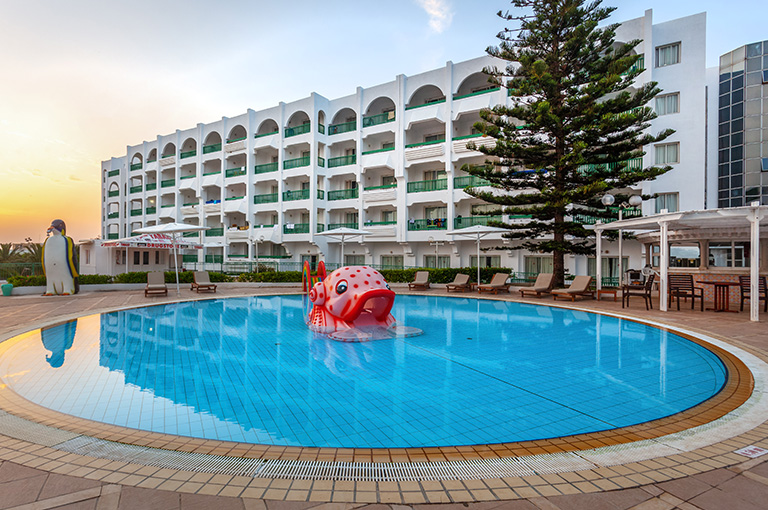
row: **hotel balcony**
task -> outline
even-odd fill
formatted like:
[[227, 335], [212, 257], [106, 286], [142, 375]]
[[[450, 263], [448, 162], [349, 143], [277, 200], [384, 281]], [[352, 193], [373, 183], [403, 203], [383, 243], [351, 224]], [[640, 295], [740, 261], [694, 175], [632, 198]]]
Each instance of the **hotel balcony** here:
[[227, 140], [224, 146], [224, 150], [227, 154], [231, 154], [240, 152], [246, 150], [246, 137], [245, 136], [241, 137], [233, 138]]
[[356, 155], [352, 154], [354, 155], [349, 155], [337, 157], [329, 158], [327, 162], [328, 164], [328, 168], [332, 168], [356, 164]]
[[395, 111], [388, 112], [367, 116], [362, 117], [362, 128], [370, 127], [391, 122], [395, 121]]
[[286, 170], [301, 167], [310, 166], [310, 156], [305, 156], [303, 157], [285, 160], [283, 162], [283, 168]]
[[414, 219], [408, 221], [408, 231], [416, 231], [439, 230], [447, 230], [448, 226], [448, 222], [447, 219], [438, 219], [430, 220], [432, 219]]
[[405, 150], [405, 156], [406, 162], [429, 158], [438, 158], [445, 154], [445, 139], [415, 143], [406, 145]]
[[254, 195], [254, 205], [275, 203], [278, 202], [278, 193], [270, 193], [264, 194]]
[[351, 121], [337, 124], [328, 124], [327, 135], [333, 135], [345, 133], [355, 131], [356, 129], [357, 122], [355, 120]]
[[260, 174], [274, 172], [278, 171], [278, 165], [277, 161], [272, 163], [260, 164], [254, 166], [254, 174]]

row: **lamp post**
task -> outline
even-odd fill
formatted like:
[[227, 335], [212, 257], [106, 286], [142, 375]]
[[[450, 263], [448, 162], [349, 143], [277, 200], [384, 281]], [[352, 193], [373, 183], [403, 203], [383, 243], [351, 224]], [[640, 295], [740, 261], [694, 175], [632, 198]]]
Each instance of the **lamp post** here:
[[[623, 213], [624, 209], [632, 207], [633, 209], [642, 203], [642, 197], [639, 195], [631, 195], [627, 202], [623, 202], [618, 205], [618, 220], [623, 221]], [[621, 228], [618, 231], [619, 236], [618, 243], [618, 270], [620, 277], [620, 284], [623, 284], [623, 232]], [[607, 207], [612, 206], [615, 202], [615, 197], [609, 193], [606, 193], [601, 199], [602, 204]]]
[[437, 269], [439, 265], [438, 262], [438, 251], [440, 246], [444, 244], [444, 241], [439, 241], [434, 239], [434, 237], [430, 236], [429, 235], [428, 240], [429, 244], [435, 247], [435, 268]]
[[255, 250], [256, 272], [259, 272], [259, 244], [265, 240], [264, 235], [261, 235], [254, 239], [255, 243]]

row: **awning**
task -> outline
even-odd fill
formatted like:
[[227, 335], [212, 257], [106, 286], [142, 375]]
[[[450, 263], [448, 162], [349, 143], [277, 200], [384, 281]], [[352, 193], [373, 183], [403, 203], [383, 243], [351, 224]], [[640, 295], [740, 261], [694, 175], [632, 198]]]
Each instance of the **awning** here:
[[[165, 234], [142, 234], [140, 235], [121, 239], [105, 241], [101, 245], [105, 247], [118, 247], [122, 248], [129, 247], [154, 248], [159, 249], [173, 249], [174, 245], [173, 239], [169, 236]], [[174, 243], [178, 249], [203, 249], [202, 244], [182, 238]]]

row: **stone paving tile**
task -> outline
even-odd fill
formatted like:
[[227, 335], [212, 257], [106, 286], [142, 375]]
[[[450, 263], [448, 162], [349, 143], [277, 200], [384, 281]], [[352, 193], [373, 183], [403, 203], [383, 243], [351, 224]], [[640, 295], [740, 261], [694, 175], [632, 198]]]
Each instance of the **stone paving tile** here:
[[180, 509], [180, 501], [181, 495], [174, 492], [146, 489], [134, 487], [123, 487], [120, 494], [118, 510], [143, 510], [154, 509], [173, 510]]
[[0, 509], [4, 509], [37, 501], [41, 490], [44, 485], [47, 478], [47, 474], [41, 474], [36, 476], [20, 478], [0, 484]]
[[102, 486], [100, 482], [92, 480], [57, 474], [49, 474], [45, 483], [38, 497], [40, 499], [46, 499], [61, 495]]

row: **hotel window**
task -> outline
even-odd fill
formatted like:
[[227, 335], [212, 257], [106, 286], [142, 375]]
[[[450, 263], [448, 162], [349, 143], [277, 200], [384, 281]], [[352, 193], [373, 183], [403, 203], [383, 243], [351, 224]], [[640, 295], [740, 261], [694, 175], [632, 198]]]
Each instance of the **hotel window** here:
[[662, 193], [657, 196], [655, 200], [655, 210], [656, 214], [662, 213], [660, 212], [665, 209], [669, 212], [676, 212], [680, 209], [678, 209], [679, 193]]
[[395, 210], [385, 210], [381, 212], [381, 221], [383, 222], [394, 223], [397, 221], [397, 211]]
[[435, 142], [444, 141], [445, 137], [444, 133], [435, 133], [437, 134], [426, 135], [424, 141], [427, 142]]
[[[698, 243], [680, 244], [673, 244], [671, 243], [669, 247], [669, 267], [695, 268], [700, 267], [700, 248]], [[654, 244], [652, 250], [652, 265], [659, 268], [660, 258], [660, 245]]]
[[[500, 256], [498, 255], [480, 255], [480, 267], [495, 268], [501, 267]], [[477, 255], [471, 255], [470, 260], [470, 267], [477, 267]]]
[[679, 93], [675, 93], [671, 94], [668, 94], [656, 97], [656, 107], [655, 109], [658, 116], [679, 113]]
[[85, 252], [85, 263], [86, 265], [90, 264], [90, 250], [86, 249]]
[[656, 50], [656, 67], [662, 67], [676, 64], [680, 62], [680, 44], [679, 42], [655, 48]]
[[402, 255], [381, 255], [381, 263], [382, 269], [403, 269], [404, 265], [404, 259]]
[[750, 242], [714, 242], [709, 242], [708, 267], [749, 267], [750, 263], [749, 254], [750, 256]]
[[679, 163], [679, 142], [675, 142], [673, 143], [659, 144], [655, 145], [655, 164], [660, 165]]
[[365, 255], [356, 255], [352, 254], [352, 255], [345, 254], [344, 257], [345, 265], [349, 266], [352, 265], [365, 265]]
[[526, 256], [524, 259], [525, 272], [530, 274], [547, 273], [553, 273], [553, 257], [549, 256]]
[[382, 186], [395, 186], [397, 183], [395, 176], [391, 175], [392, 176], [382, 176]]
[[436, 257], [433, 253], [433, 255], [424, 255], [424, 267], [429, 268], [450, 268], [450, 256], [438, 255], [435, 261]]
[[761, 171], [766, 172], [768, 172], [768, 158], [762, 158], [761, 161]]
[[431, 170], [429, 171], [424, 171], [423, 176], [423, 180], [428, 181], [442, 179], [446, 179], [446, 174], [445, 170]]

